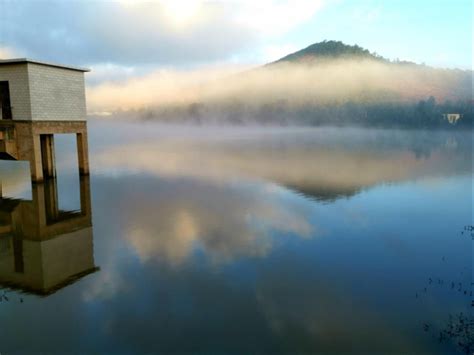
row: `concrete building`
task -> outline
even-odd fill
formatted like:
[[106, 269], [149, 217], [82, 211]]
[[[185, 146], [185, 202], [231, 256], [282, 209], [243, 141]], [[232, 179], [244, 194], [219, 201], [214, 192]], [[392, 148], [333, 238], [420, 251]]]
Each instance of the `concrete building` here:
[[80, 181], [80, 211], [63, 211], [58, 208], [58, 193], [55, 179], [51, 179], [42, 184], [35, 184], [32, 190], [33, 200], [29, 201], [4, 198], [0, 195], [0, 288], [4, 287], [44, 296], [51, 294], [85, 276], [98, 270], [94, 263], [90, 189], [88, 177], [82, 177]]
[[31, 176], [33, 182], [41, 182], [46, 178], [55, 177], [54, 140], [54, 134], [76, 134], [80, 174], [86, 176], [89, 172], [87, 136], [86, 109], [84, 74], [88, 69], [66, 66], [27, 59], [12, 59], [8, 60], [0, 60], [0, 158], [30, 161]]
[[445, 113], [447, 114], [443, 114], [443, 117], [451, 124], [455, 125], [462, 117], [462, 115], [458, 113]]

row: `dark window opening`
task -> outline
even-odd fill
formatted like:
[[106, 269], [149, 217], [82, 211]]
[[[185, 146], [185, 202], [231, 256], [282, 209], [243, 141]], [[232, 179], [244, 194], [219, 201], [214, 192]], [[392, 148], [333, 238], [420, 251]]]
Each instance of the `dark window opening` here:
[[12, 118], [12, 110], [11, 106], [10, 97], [9, 85], [8, 81], [0, 81], [0, 119], [4, 119], [11, 120]]

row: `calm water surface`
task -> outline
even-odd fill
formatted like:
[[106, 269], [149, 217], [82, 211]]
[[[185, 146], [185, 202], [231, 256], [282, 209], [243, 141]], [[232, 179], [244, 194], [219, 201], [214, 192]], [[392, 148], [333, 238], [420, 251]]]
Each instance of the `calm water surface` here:
[[0, 204], [0, 353], [203, 353], [405, 353], [428, 354], [473, 353], [472, 240], [472, 133], [345, 129], [234, 129], [167, 127], [150, 124], [91, 122], [89, 126], [91, 178], [81, 180], [77, 177], [74, 138], [57, 136], [58, 181], [31, 188], [25, 163], [1, 163], [2, 197]]

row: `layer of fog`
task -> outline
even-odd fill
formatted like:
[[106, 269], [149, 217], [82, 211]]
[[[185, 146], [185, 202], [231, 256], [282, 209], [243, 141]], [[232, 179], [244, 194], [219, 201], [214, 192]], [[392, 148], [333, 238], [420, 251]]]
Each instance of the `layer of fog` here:
[[209, 68], [185, 71], [163, 70], [121, 82], [109, 82], [88, 88], [88, 102], [91, 112], [110, 112], [121, 110], [153, 109], [160, 114], [185, 108], [193, 110], [193, 105], [202, 105], [213, 108], [216, 112], [243, 105], [252, 108], [279, 103], [291, 108], [297, 108], [305, 105], [338, 104], [347, 102], [364, 103], [396, 103], [413, 102], [433, 96], [440, 102], [447, 100], [472, 99], [472, 72], [458, 70], [436, 69], [420, 65], [372, 60], [342, 60], [336, 60], [297, 64], [293, 63], [282, 63], [266, 66], [251, 70], [236, 67], [224, 68]]
[[[123, 130], [118, 130], [110, 137], [111, 141], [96, 151], [92, 161], [96, 172], [103, 174], [150, 174], [162, 177], [177, 178], [190, 178], [209, 181], [219, 184], [237, 179], [247, 181], [262, 180], [272, 182], [303, 193], [317, 199], [330, 200], [352, 195], [365, 188], [380, 184], [420, 179], [434, 179], [446, 176], [469, 174], [473, 171], [470, 163], [471, 135], [463, 132], [448, 135], [444, 132], [348, 129], [275, 129], [258, 129], [244, 128], [238, 129], [208, 128], [174, 128], [153, 124], [140, 125], [126, 124]], [[97, 137], [104, 136], [98, 130]]]

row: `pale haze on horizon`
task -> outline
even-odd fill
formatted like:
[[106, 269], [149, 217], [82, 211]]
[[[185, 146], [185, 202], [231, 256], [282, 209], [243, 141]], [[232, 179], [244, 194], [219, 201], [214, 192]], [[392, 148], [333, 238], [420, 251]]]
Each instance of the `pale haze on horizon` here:
[[44, 1], [0, 0], [0, 58], [23, 57], [89, 67], [93, 70], [87, 76], [88, 92], [104, 91], [108, 87], [143, 85], [152, 78], [167, 79], [153, 87], [166, 89], [171, 81], [178, 88], [182, 80], [200, 83], [200, 76], [196, 72], [214, 77], [261, 65], [322, 40], [337, 40], [349, 44], [357, 44], [390, 59], [408, 60], [436, 67], [472, 69], [472, 5], [470, 0], [439, 1], [315, 0], [281, 1], [274, 0], [254, 1], [213, 1], [187, 0], [164, 1], [120, 0], [115, 1], [83, 0], [72, 1], [52, 0]]

